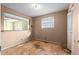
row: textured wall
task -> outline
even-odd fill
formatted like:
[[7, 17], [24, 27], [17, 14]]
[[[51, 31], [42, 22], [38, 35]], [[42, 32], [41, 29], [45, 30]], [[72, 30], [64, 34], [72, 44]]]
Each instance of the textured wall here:
[[[33, 35], [33, 39], [37, 39], [44, 40], [52, 42], [54, 41], [61, 44], [63, 47], [66, 47], [67, 43], [67, 10], [63, 11], [58, 12], [45, 15], [36, 17], [33, 18], [33, 27], [32, 25], [33, 31], [32, 30], [33, 34], [32, 32]], [[55, 27], [50, 29], [42, 29], [41, 26], [41, 19], [47, 17], [53, 17], [54, 15], [55, 21]]]

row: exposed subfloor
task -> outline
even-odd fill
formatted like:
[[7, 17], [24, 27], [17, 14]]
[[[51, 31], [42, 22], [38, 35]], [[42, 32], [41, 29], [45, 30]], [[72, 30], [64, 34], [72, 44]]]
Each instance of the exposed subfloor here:
[[[31, 40], [33, 41], [30, 41], [26, 43], [20, 45], [10, 48], [7, 49], [1, 52], [2, 55], [69, 55], [69, 54], [66, 49], [63, 48], [59, 45], [46, 42], [35, 40]], [[66, 51], [65, 52], [65, 50], [66, 50]]]

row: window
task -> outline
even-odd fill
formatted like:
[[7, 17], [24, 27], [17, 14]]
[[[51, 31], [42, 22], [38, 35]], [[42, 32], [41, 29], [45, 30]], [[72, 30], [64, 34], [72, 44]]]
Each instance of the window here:
[[[4, 30], [13, 30], [16, 31], [17, 29], [19, 32], [20, 30], [28, 30], [29, 29], [29, 19], [18, 17], [17, 16], [15, 17], [15, 15], [10, 15], [9, 13], [7, 16], [4, 17]], [[10, 17], [10, 16], [12, 16]], [[10, 16], [9, 15], [10, 15]], [[8, 17], [7, 17], [8, 16]]]
[[54, 28], [54, 17], [50, 17], [42, 19], [41, 26], [43, 28]]

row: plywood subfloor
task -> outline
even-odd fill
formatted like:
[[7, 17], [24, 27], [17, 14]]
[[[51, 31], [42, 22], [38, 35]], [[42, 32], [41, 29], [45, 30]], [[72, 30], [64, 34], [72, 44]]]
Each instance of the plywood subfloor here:
[[66, 51], [65, 50], [67, 49], [64, 49], [59, 45], [46, 42], [35, 40], [31, 41], [30, 41], [26, 43], [19, 45], [15, 47], [9, 48], [1, 52], [3, 53], [0, 54], [5, 55], [66, 55], [70, 54]]

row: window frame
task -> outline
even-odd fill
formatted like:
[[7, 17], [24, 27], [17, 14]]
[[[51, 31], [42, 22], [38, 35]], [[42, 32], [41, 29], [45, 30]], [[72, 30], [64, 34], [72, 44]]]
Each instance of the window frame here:
[[[28, 21], [29, 25], [28, 23], [29, 28], [25, 30], [26, 29], [18, 30], [13, 30], [15, 29], [9, 30], [5, 30], [4, 27], [4, 23], [5, 19], [4, 19], [6, 16], [5, 15], [5, 14], [9, 14], [11, 13], [4, 13], [3, 16], [5, 17], [3, 18], [4, 20], [3, 21], [3, 30], [1, 31], [25, 31], [30, 30], [30, 20], [28, 18], [20, 17], [23, 18], [25, 19], [23, 20], [27, 22]], [[11, 14], [11, 15], [17, 16], [17, 15]], [[13, 18], [9, 17], [8, 18], [12, 19]], [[23, 21], [22, 19], [21, 21]], [[19, 17], [21, 16], [18, 16]], [[15, 19], [16, 21], [16, 18]], [[19, 20], [19, 19], [18, 18], [18, 20]], [[14, 25], [13, 24], [13, 26], [14, 26]], [[22, 24], [22, 26], [23, 26], [23, 25]]]
[[[54, 16], [52, 17], [43, 18], [41, 21], [41, 28], [44, 29], [48, 29], [56, 27], [55, 26], [55, 21]], [[47, 23], [51, 23], [49, 24], [47, 26]]]

